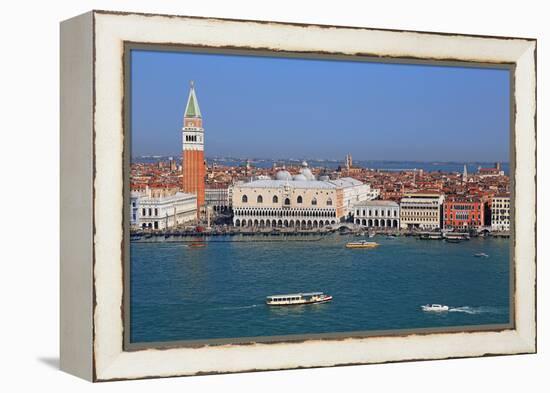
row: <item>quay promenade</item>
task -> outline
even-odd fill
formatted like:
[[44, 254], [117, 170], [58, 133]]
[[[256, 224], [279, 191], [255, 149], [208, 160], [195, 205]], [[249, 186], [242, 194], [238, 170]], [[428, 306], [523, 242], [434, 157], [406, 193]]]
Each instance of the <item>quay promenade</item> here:
[[152, 242], [159, 241], [163, 242], [194, 241], [198, 238], [208, 241], [212, 241], [217, 237], [231, 237], [236, 236], [254, 238], [260, 237], [292, 239], [307, 238], [312, 237], [318, 239], [331, 234], [351, 235], [368, 237], [369, 236], [414, 237], [427, 240], [467, 240], [472, 237], [497, 237], [506, 238], [510, 236], [509, 232], [493, 232], [487, 231], [479, 232], [459, 232], [437, 231], [406, 230], [394, 228], [384, 228], [370, 229], [351, 223], [343, 223], [335, 225], [312, 229], [290, 228], [255, 228], [224, 226], [216, 226], [209, 228], [199, 226], [195, 227], [175, 228], [167, 230], [131, 230], [130, 235], [131, 242]]

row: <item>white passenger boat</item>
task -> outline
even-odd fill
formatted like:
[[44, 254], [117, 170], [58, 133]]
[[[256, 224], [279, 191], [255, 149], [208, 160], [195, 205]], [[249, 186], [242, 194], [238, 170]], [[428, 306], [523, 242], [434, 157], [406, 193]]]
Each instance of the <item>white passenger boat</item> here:
[[428, 304], [421, 306], [421, 307], [423, 311], [434, 312], [440, 312], [449, 311], [449, 307], [445, 305], [437, 304]]
[[375, 248], [379, 246], [379, 243], [366, 241], [365, 240], [361, 240], [361, 241], [352, 242], [348, 242], [345, 247], [348, 248], [366, 248], [370, 249], [371, 248]]
[[322, 292], [312, 292], [308, 293], [287, 294], [267, 296], [266, 300], [266, 304], [272, 306], [280, 306], [299, 305], [308, 304], [323, 303], [331, 301], [333, 297]]

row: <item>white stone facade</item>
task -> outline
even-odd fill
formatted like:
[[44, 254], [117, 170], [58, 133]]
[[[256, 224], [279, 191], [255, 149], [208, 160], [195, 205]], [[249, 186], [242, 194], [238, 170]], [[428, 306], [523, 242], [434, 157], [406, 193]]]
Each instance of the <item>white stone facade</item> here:
[[354, 223], [369, 228], [389, 228], [400, 229], [400, 209], [399, 204], [393, 201], [378, 200], [374, 200], [361, 203], [354, 206]]
[[343, 205], [342, 190], [337, 189], [335, 185], [324, 181], [290, 180], [259, 180], [233, 186], [233, 224], [238, 227], [281, 227], [316, 228], [340, 222], [344, 212]]
[[440, 229], [442, 225], [442, 207], [444, 200], [444, 195], [433, 193], [414, 193], [410, 194], [405, 194], [400, 203], [400, 224], [401, 228], [408, 229], [415, 228], [431, 230]]
[[229, 191], [228, 187], [223, 187], [211, 188], [207, 187], [205, 190], [205, 200], [206, 206], [210, 207], [216, 212], [221, 212], [227, 210], [229, 207]]
[[353, 215], [354, 205], [373, 199], [371, 192], [370, 185], [349, 177], [345, 177], [337, 180], [328, 180], [328, 182], [334, 184], [338, 188], [343, 190], [343, 204], [345, 216], [350, 217]]
[[510, 196], [496, 196], [492, 199], [491, 208], [491, 229], [494, 231], [510, 231]]
[[135, 228], [161, 230], [172, 228], [176, 226], [195, 222], [197, 215], [197, 201], [195, 195], [180, 192], [170, 195], [153, 196], [149, 191], [142, 194], [132, 193], [131, 198], [131, 226]]

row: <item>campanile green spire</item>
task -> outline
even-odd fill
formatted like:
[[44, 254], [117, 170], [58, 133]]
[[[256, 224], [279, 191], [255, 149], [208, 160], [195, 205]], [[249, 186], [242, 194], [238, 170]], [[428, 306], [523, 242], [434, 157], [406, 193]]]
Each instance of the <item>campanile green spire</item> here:
[[194, 85], [194, 81], [190, 81], [190, 90], [186, 108], [185, 113], [185, 117], [188, 117], [197, 118], [195, 117], [202, 118], [196, 95]]

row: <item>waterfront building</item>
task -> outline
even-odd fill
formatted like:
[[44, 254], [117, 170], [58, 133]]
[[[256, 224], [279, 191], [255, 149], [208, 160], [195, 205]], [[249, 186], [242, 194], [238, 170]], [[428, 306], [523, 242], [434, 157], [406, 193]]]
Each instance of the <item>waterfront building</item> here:
[[226, 212], [229, 208], [229, 190], [226, 184], [219, 185], [207, 185], [207, 188], [205, 190], [205, 202], [206, 206], [211, 207], [214, 212]]
[[416, 193], [405, 193], [401, 199], [400, 206], [400, 224], [401, 228], [409, 229], [413, 228], [426, 229], [432, 230], [441, 228], [442, 222], [442, 207], [444, 199], [444, 195], [438, 193], [424, 192], [418, 192]]
[[277, 172], [274, 179], [264, 180], [255, 180], [248, 182], [236, 183], [231, 188], [233, 214], [233, 224], [238, 227], [280, 227], [317, 228], [342, 222], [352, 208], [351, 200], [364, 201], [366, 196], [360, 193], [369, 189], [362, 187], [363, 183], [351, 178], [343, 178], [336, 180], [323, 179], [318, 181], [308, 168], [307, 163], [303, 163], [299, 174], [293, 176], [284, 169]]
[[350, 177], [345, 177], [340, 179], [330, 180], [325, 180], [328, 182], [335, 185], [339, 189], [343, 190], [342, 197], [343, 199], [344, 215], [347, 219], [353, 217], [354, 205], [373, 199], [376, 193], [371, 193], [370, 185]]
[[136, 228], [160, 230], [171, 228], [176, 226], [195, 222], [197, 217], [197, 202], [196, 195], [179, 192], [173, 193], [154, 193], [148, 188], [145, 193], [132, 192], [130, 200], [131, 204], [131, 216], [130, 223], [132, 228]]
[[139, 197], [140, 193], [136, 191], [131, 191], [130, 196], [130, 228], [135, 229], [139, 227], [139, 208], [140, 206], [139, 201]]
[[491, 207], [491, 229], [495, 231], [510, 231], [510, 195], [501, 195], [497, 195], [492, 198]]
[[354, 221], [356, 224], [370, 228], [393, 228], [398, 229], [400, 226], [400, 208], [398, 203], [394, 201], [384, 200], [372, 200], [370, 201], [363, 202], [354, 206]]
[[485, 222], [485, 202], [482, 198], [476, 197], [453, 196], [451, 197], [447, 197], [443, 205], [444, 215], [444, 227], [447, 229], [465, 230], [474, 229], [478, 229], [484, 226]]
[[197, 203], [197, 214], [199, 215], [205, 202], [205, 183], [206, 167], [204, 157], [204, 132], [201, 113], [196, 95], [193, 81], [191, 81], [190, 90], [184, 116], [184, 125], [182, 130], [183, 152], [182, 154], [183, 158], [182, 162], [183, 188], [184, 193], [196, 194]]

